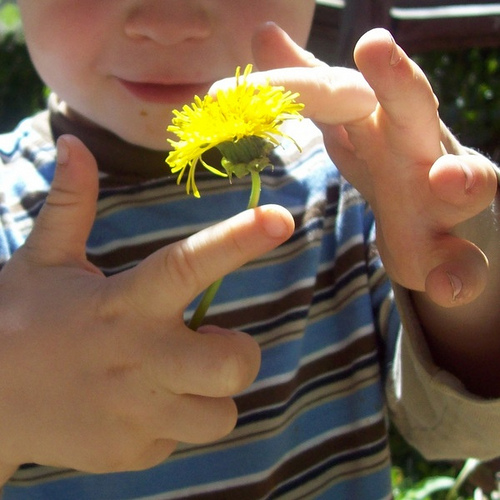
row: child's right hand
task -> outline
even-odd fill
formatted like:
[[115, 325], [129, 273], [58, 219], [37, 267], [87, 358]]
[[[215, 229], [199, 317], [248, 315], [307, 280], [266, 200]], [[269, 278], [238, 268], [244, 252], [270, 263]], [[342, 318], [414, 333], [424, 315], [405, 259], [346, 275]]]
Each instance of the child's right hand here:
[[6, 479], [20, 464], [30, 462], [94, 472], [104, 472], [147, 468], [164, 460], [174, 449], [177, 442], [202, 443], [218, 439], [230, 432], [235, 424], [237, 413], [232, 397], [250, 384], [258, 372], [260, 361], [259, 346], [248, 335], [207, 326], [201, 334], [188, 329], [183, 322], [183, 312], [192, 299], [215, 280], [285, 241], [293, 232], [293, 219], [283, 208], [272, 206], [246, 212], [155, 253], [132, 270], [107, 278], [85, 258], [85, 243], [94, 220], [97, 191], [97, 173], [94, 159], [79, 140], [65, 135], [59, 142], [59, 161], [54, 182], [46, 203], [25, 246], [18, 250], [0, 274], [0, 479]]

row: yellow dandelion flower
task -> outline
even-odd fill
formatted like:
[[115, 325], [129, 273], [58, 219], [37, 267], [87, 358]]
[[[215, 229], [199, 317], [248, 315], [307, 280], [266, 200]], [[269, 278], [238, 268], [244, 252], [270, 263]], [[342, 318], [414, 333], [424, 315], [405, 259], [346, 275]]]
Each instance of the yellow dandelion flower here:
[[[195, 95], [193, 104], [183, 106], [182, 111], [174, 110], [174, 117], [167, 131], [176, 135], [178, 140], [168, 139], [172, 149], [166, 160], [173, 173], [178, 173], [177, 183], [180, 183], [187, 169], [186, 190], [188, 194], [192, 191], [195, 197], [200, 197], [195, 181], [195, 170], [199, 163], [214, 174], [230, 178], [234, 175], [240, 177], [253, 172], [260, 173], [265, 167], [270, 166], [269, 154], [280, 142], [282, 138], [289, 138], [298, 146], [292, 138], [280, 131], [281, 125], [287, 120], [299, 117], [304, 105], [295, 101], [299, 94], [285, 91], [283, 87], [273, 86], [269, 84], [254, 84], [248, 81], [248, 76], [252, 70], [252, 65], [248, 65], [241, 77], [239, 66], [236, 71], [236, 83], [234, 87], [217, 92], [216, 98], [208, 95], [202, 99]], [[221, 164], [222, 170], [209, 165], [203, 160], [202, 154], [215, 147], [219, 149], [223, 157]]]

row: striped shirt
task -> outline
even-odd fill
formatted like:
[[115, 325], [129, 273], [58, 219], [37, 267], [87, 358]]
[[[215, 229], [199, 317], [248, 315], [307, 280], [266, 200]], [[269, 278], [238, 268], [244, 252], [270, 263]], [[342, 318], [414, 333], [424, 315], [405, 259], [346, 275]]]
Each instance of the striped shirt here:
[[[24, 499], [137, 500], [198, 499], [379, 499], [391, 497], [390, 462], [387, 435], [387, 409], [384, 383], [402, 349], [398, 348], [400, 326], [391, 288], [374, 245], [375, 230], [373, 215], [360, 195], [342, 177], [326, 153], [317, 129], [307, 120], [293, 125], [289, 132], [304, 150], [300, 154], [292, 143], [276, 149], [273, 168], [262, 173], [261, 203], [279, 203], [290, 210], [296, 222], [295, 234], [285, 244], [227, 276], [208, 314], [207, 322], [250, 333], [262, 347], [262, 367], [254, 384], [236, 398], [239, 414], [236, 430], [216, 443], [201, 445], [181, 445], [166, 462], [146, 471], [97, 475], [30, 464], [21, 467], [5, 488], [4, 500]], [[200, 171], [197, 182], [203, 197], [191, 198], [167, 171], [134, 178], [107, 166], [96, 153], [101, 169], [101, 185], [96, 220], [87, 245], [88, 258], [109, 276], [132, 267], [159, 248], [186, 237], [245, 208], [249, 193], [249, 180], [236, 180], [230, 187], [225, 180]], [[0, 202], [0, 262], [6, 262], [26, 238], [49, 189], [55, 166], [55, 149], [47, 112], [24, 121], [13, 133], [0, 136]], [[194, 304], [186, 312], [186, 318], [193, 312]]]

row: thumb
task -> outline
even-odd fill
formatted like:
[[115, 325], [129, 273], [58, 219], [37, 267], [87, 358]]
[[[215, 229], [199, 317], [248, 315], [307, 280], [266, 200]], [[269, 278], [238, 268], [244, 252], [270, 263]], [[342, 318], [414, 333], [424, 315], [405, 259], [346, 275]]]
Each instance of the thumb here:
[[68, 135], [64, 135], [57, 140], [57, 164], [54, 178], [45, 203], [38, 216], [33, 229], [25, 245], [25, 251], [29, 253], [31, 259], [45, 265], [51, 265], [74, 261], [78, 262], [86, 261], [85, 250], [86, 242], [95, 218], [96, 203], [98, 191], [98, 178], [96, 161], [90, 152], [78, 138]]

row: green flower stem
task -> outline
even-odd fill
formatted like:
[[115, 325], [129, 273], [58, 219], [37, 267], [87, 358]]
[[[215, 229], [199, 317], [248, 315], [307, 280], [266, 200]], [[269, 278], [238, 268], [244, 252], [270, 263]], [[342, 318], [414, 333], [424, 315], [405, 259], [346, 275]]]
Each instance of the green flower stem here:
[[205, 291], [200, 302], [197, 307], [193, 315], [189, 324], [189, 328], [195, 331], [198, 329], [202, 322], [208, 309], [216, 294], [224, 278], [220, 278], [220, 279], [211, 284]]
[[[204, 293], [201, 300], [194, 313], [189, 324], [189, 328], [195, 331], [199, 328], [223, 280], [223, 278], [221, 278], [209, 286]], [[260, 173], [251, 169], [251, 174], [252, 184], [250, 196], [247, 208], [249, 209], [256, 208], [258, 205], [260, 197], [261, 186]]]
[[261, 189], [261, 185], [260, 172], [251, 169], [251, 177], [252, 183], [250, 196], [247, 208], [252, 209], [257, 207], [259, 203]]

